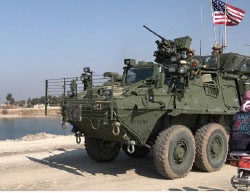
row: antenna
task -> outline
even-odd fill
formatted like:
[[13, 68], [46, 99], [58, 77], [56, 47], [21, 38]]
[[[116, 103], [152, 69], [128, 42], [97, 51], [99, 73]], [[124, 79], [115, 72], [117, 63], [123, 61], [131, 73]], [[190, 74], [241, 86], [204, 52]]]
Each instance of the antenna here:
[[[217, 41], [216, 36], [217, 38], [216, 34], [216, 30], [214, 22], [213, 21], [213, 25], [214, 37], [214, 45], [218, 44], [217, 43]], [[211, 9], [212, 17], [212, 22], [214, 19], [214, 11], [213, 7], [212, 0], [211, 1], [210, 3], [211, 7], [210, 5]]]
[[201, 16], [200, 14], [201, 19], [200, 17], [201, 21], [200, 19], [200, 26], [201, 24], [200, 29], [200, 58], [202, 54], [202, 45], [203, 31], [203, 0], [201, 0], [201, 8], [200, 12]]
[[[221, 45], [221, 29], [219, 25], [219, 45]], [[222, 42], [222, 44], [223, 44], [223, 43]]]
[[224, 28], [224, 50], [227, 46], [227, 6], [228, 0], [226, 0], [225, 13], [224, 18], [225, 16], [224, 21], [225, 19]]

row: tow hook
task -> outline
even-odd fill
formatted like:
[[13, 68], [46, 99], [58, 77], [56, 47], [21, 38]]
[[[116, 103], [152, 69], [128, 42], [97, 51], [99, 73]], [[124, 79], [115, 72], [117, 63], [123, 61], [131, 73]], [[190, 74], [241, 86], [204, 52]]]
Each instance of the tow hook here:
[[114, 122], [113, 126], [113, 130], [112, 131], [113, 135], [118, 136], [120, 133], [120, 125], [122, 125], [118, 122]]
[[76, 133], [75, 131], [76, 143], [79, 144], [81, 143], [81, 139], [82, 133], [78, 131]]
[[92, 122], [92, 119], [90, 119], [90, 123], [93, 130], [97, 130], [100, 126], [100, 120], [98, 119], [97, 123], [97, 127], [94, 126]]
[[135, 141], [130, 141], [128, 145], [127, 146], [127, 151], [131, 154], [135, 152]]
[[64, 120], [63, 119], [61, 123], [63, 123], [61, 125], [63, 129], [66, 129], [67, 127], [67, 122]]

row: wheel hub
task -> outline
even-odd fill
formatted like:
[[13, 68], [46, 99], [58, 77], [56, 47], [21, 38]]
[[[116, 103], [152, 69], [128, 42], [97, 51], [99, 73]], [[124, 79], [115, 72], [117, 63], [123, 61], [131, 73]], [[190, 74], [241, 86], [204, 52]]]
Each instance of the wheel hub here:
[[209, 156], [211, 160], [211, 161], [215, 161], [220, 158], [223, 147], [223, 145], [222, 140], [220, 136], [216, 136], [212, 138], [209, 144]]
[[104, 152], [108, 152], [112, 151], [114, 147], [116, 144], [111, 142], [103, 141], [105, 142], [102, 142], [100, 146], [102, 151]]
[[212, 150], [214, 154], [218, 154], [220, 152], [220, 148], [219, 144], [215, 143], [213, 143], [212, 146]]
[[179, 165], [180, 164], [182, 164], [187, 154], [187, 145], [185, 141], [183, 140], [182, 140], [178, 142], [177, 143], [174, 148], [173, 155], [175, 163]]

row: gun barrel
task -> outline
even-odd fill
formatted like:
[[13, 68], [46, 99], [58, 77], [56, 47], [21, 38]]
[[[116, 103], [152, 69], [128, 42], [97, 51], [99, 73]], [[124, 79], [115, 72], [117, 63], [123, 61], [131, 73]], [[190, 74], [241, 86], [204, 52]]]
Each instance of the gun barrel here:
[[162, 40], [164, 40], [166, 39], [155, 32], [151, 30], [151, 29], [144, 25], [142, 26], [152, 33], [158, 37]]

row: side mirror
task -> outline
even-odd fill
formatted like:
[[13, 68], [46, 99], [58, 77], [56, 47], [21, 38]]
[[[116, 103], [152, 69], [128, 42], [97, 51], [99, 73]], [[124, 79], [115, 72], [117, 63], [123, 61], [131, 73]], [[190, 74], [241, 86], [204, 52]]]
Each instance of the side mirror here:
[[88, 67], [84, 67], [83, 70], [85, 73], [90, 73], [90, 68]]

